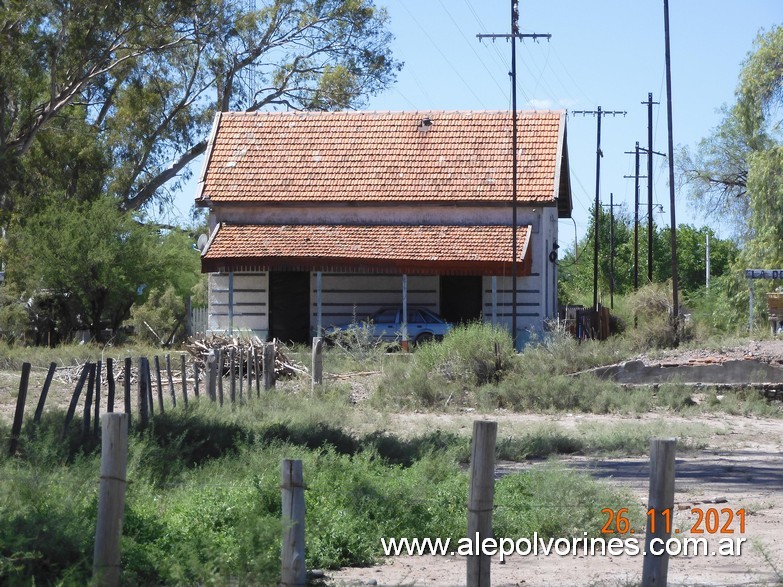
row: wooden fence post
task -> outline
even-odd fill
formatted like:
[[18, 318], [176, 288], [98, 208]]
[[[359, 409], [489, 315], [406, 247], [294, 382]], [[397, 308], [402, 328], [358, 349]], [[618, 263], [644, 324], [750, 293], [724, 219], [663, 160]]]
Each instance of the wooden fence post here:
[[244, 348], [240, 347], [239, 351], [238, 366], [239, 398], [240, 404], [243, 403], [243, 391], [244, 369], [244, 357], [245, 355]]
[[[676, 438], [665, 438], [663, 439], [651, 439], [650, 448], [650, 475], [648, 505], [648, 511], [653, 510], [648, 519], [643, 564], [642, 587], [667, 586], [668, 566], [668, 554], [665, 549], [665, 544], [671, 533], [671, 522], [673, 518], [675, 471]], [[653, 548], [659, 555], [651, 554], [651, 540], [656, 540], [656, 544]]]
[[88, 378], [88, 383], [86, 397], [84, 406], [83, 423], [83, 435], [85, 438], [90, 434], [91, 412], [93, 394], [95, 383], [96, 364], [94, 362], [90, 367]]
[[184, 353], [180, 354], [181, 373], [182, 385], [183, 401], [184, 407], [187, 408], [188, 406], [187, 382], [186, 363], [186, 358]]
[[147, 395], [147, 399], [148, 413], [150, 417], [154, 417], [154, 398], [152, 388], [152, 375], [151, 366], [148, 358], [144, 357], [144, 377], [146, 384], [145, 388]]
[[156, 375], [157, 392], [159, 403], [160, 411], [162, 415], [164, 412], [164, 406], [162, 385], [161, 368], [160, 363], [159, 356], [155, 355], [154, 358], [154, 363]]
[[194, 360], [193, 368], [194, 370], [194, 393], [196, 398], [198, 399], [200, 395], [199, 380], [199, 365], [198, 360]]
[[113, 368], [113, 358], [107, 358], [106, 361], [107, 388], [107, 413], [114, 413], [115, 393], [115, 384]]
[[283, 536], [281, 557], [282, 565], [280, 586], [289, 587], [304, 587], [306, 583], [305, 550], [305, 503], [302, 464], [301, 460], [283, 459], [281, 469], [282, 513]]
[[317, 385], [321, 385], [323, 381], [323, 341], [322, 337], [314, 337], [312, 340], [312, 364], [311, 368], [312, 384], [313, 389]]
[[166, 362], [167, 376], [169, 388], [173, 406], [176, 407], [176, 395], [173, 380], [171, 362], [171, 358], [170, 353], [167, 353], [166, 358]]
[[223, 384], [224, 358], [223, 348], [218, 350], [217, 373], [217, 382], [219, 401], [220, 406], [222, 407], [224, 403]]
[[276, 354], [274, 341], [265, 344], [264, 348], [263, 361], [264, 390], [268, 390], [275, 386], [275, 358]]
[[138, 400], [140, 423], [142, 427], [146, 427], [148, 423], [148, 391], [146, 386], [149, 384], [148, 371], [147, 367], [148, 359], [141, 357], [139, 359], [139, 375]]
[[31, 368], [31, 364], [26, 362], [23, 364], [18, 395], [10, 439], [9, 453], [12, 457], [16, 453], [19, 436], [21, 432], [29, 380], [29, 376]]
[[131, 411], [131, 395], [132, 361], [131, 357], [126, 357], [124, 363], [124, 409], [126, 414], [128, 414], [128, 428], [130, 429], [132, 420]]
[[[54, 374], [56, 369], [56, 363], [52, 362], [49, 367], [49, 368], [41, 393], [34, 417], [34, 423], [38, 424], [40, 422], [48, 392]], [[24, 372], [24, 364], [23, 366], [23, 374]]]
[[107, 413], [102, 416], [102, 448], [98, 508], [93, 563], [93, 585], [100, 586], [113, 587], [120, 584], [121, 561], [120, 543], [124, 511], [126, 485], [129, 414], [115, 413]]
[[85, 363], [76, 386], [74, 390], [66, 416], [62, 434], [62, 438], [65, 438], [69, 426], [74, 417], [80, 395], [90, 370], [90, 362]]
[[254, 362], [255, 382], [257, 397], [261, 398], [260, 397], [260, 387], [261, 383], [260, 376], [260, 362], [257, 349], [256, 347], [253, 347]]
[[230, 385], [229, 390], [230, 400], [232, 405], [236, 403], [236, 373], [235, 369], [236, 357], [236, 350], [232, 347], [229, 352], [229, 381]]
[[481, 544], [484, 539], [492, 537], [492, 517], [494, 494], [495, 451], [497, 432], [497, 421], [474, 421], [473, 432], [469, 494], [467, 535], [469, 540], [473, 541], [473, 555], [467, 557], [467, 587], [490, 587], [490, 569], [491, 557], [481, 552]]
[[94, 403], [95, 402], [93, 421], [93, 437], [99, 438], [100, 414], [101, 381], [102, 371], [102, 361], [98, 360], [96, 364], [95, 387]]
[[207, 361], [208, 374], [207, 387], [207, 392], [211, 401], [216, 402], [216, 360], [214, 351], [210, 351]]

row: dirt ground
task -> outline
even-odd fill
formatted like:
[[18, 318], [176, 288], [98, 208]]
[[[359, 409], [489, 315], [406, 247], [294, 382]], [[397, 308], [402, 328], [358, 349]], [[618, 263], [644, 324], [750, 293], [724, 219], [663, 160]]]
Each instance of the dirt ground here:
[[[706, 448], [676, 456], [675, 511], [674, 527], [683, 529], [683, 537], [694, 522], [692, 507], [738, 510], [744, 508], [748, 513], [744, 535], [706, 535], [712, 549], [720, 537], [745, 537], [741, 557], [699, 556], [671, 557], [669, 565], [669, 585], [709, 586], [762, 585], [783, 585], [783, 419], [762, 419], [721, 414], [692, 417], [666, 416], [667, 422], [710, 428]], [[617, 586], [638, 584], [642, 573], [643, 556], [543, 556], [510, 556], [503, 565], [495, 558], [491, 566], [493, 586]], [[350, 568], [326, 572], [328, 585], [412, 585], [453, 586], [465, 584], [466, 560], [460, 556], [389, 557], [374, 567]], [[468, 411], [448, 414], [410, 413], [389, 415], [385, 426], [402, 430], [429, 429], [464, 429], [467, 434], [475, 418], [497, 420], [499, 437], [512, 435], [528, 426], [550, 423], [567, 428], [590, 424], [647, 423], [661, 418], [660, 414], [635, 417], [561, 414], [557, 415], [516, 414], [507, 412], [477, 415]], [[630, 491], [646, 510], [650, 466], [646, 458], [611, 458], [569, 457], [560, 459], [563, 464]], [[744, 358], [783, 363], [783, 341], [762, 341], [725, 349], [678, 351], [652, 357], [640, 357], [648, 363], [716, 362]], [[0, 419], [11, 422], [20, 374], [2, 370], [0, 374]], [[58, 370], [47, 407], [66, 407], [79, 370]], [[31, 375], [30, 392], [27, 402], [28, 415], [34, 408], [46, 373], [45, 369], [34, 369]], [[498, 463], [499, 474], [522, 468], [542, 466], [538, 463]], [[368, 390], [359, 382], [354, 389], [360, 405]]]
[[[745, 509], [748, 513], [744, 534], [700, 535], [708, 538], [710, 549], [717, 548], [719, 538], [745, 537], [740, 557], [682, 556], [669, 558], [668, 585], [708, 586], [783, 585], [783, 419], [766, 419], [724, 415], [711, 415], [694, 418], [667, 417], [667, 421], [679, 424], [706, 425], [715, 430], [705, 449], [676, 457], [676, 466], [674, 527], [682, 529], [680, 536], [696, 536], [688, 532], [696, 521], [692, 508]], [[493, 586], [541, 587], [556, 586], [619, 586], [640, 584], [643, 565], [643, 556], [565, 556], [541, 555], [511, 556], [503, 564], [494, 556], [491, 568]], [[335, 586], [364, 585], [397, 586], [403, 585], [458, 586], [466, 583], [466, 560], [458, 556], [401, 556], [387, 558], [376, 566], [365, 568], [347, 568], [326, 573], [328, 583]], [[559, 460], [565, 465], [588, 473], [604, 482], [627, 488], [646, 510], [649, 487], [649, 461], [645, 458], [610, 458], [568, 457]], [[639, 357], [648, 364], [663, 362], [673, 364], [712, 363], [745, 358], [783, 364], [783, 341], [756, 341], [743, 346], [722, 349], [671, 351], [655, 357]], [[567, 428], [587, 423], [611, 423], [651, 421], [661, 416], [628, 417], [566, 414], [554, 416], [543, 416], [505, 413], [481, 416], [498, 421], [499, 436], [529, 424], [554, 423]], [[453, 422], [454, 416], [423, 414], [406, 414], [395, 417], [402, 429], [421, 424], [436, 428], [447, 418], [452, 426], [469, 428], [474, 416], [465, 415], [462, 422]], [[500, 471], [527, 466], [498, 463]]]

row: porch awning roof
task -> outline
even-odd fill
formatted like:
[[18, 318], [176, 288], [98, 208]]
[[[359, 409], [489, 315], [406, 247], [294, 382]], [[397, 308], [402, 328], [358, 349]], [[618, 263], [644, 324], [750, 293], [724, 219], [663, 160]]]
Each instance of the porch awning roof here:
[[[512, 267], [512, 230], [510, 226], [352, 225], [259, 225], [222, 223], [216, 227], [202, 255], [202, 272], [254, 270], [306, 271], [339, 271], [376, 273], [510, 275]], [[530, 239], [532, 226], [520, 226], [517, 232], [517, 272], [519, 276], [529, 275], [531, 270]]]

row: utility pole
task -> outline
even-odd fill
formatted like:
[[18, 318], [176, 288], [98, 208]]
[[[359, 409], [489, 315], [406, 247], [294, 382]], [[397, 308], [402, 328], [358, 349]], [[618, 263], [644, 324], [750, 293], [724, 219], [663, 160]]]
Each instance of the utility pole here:
[[673, 122], [671, 76], [671, 61], [669, 15], [668, 0], [664, 0], [665, 61], [666, 67], [667, 105], [668, 147], [669, 171], [669, 183], [671, 214], [671, 252], [673, 308], [672, 324], [675, 347], [679, 344], [679, 311], [678, 278], [677, 243], [677, 230], [675, 210], [675, 191], [673, 137]]
[[648, 283], [652, 283], [653, 277], [653, 216], [652, 212], [653, 206], [653, 163], [652, 158], [653, 152], [653, 105], [658, 103], [653, 101], [653, 93], [648, 92], [648, 102], [641, 102], [648, 106], [648, 146], [646, 150], [647, 154], [647, 169], [648, 189], [647, 193], [648, 213]]
[[639, 285], [638, 280], [638, 273], [639, 257], [638, 253], [639, 245], [638, 233], [639, 229], [639, 202], [640, 188], [639, 179], [646, 177], [640, 175], [640, 148], [638, 140], [635, 145], [635, 150], [630, 152], [624, 152], [627, 154], [635, 154], [635, 175], [631, 176], [624, 176], [624, 178], [635, 178], [635, 184], [634, 220], [634, 291], [638, 290]]
[[610, 193], [610, 202], [609, 206], [610, 210], [610, 309], [613, 309], [613, 297], [615, 286], [615, 273], [614, 269], [615, 249], [614, 217], [614, 207], [620, 207], [620, 205], [613, 202], [613, 193]]
[[535, 40], [542, 38], [550, 39], [552, 34], [519, 34], [519, 17], [518, 0], [511, 0], [511, 34], [478, 34], [477, 37], [480, 41], [486, 38], [511, 40], [511, 70], [510, 74], [512, 85], [512, 265], [511, 269], [512, 275], [512, 336], [515, 350], [517, 346], [517, 275], [518, 271], [517, 264], [517, 182], [517, 144], [518, 140], [516, 76], [516, 39], [531, 38]]
[[596, 161], [596, 177], [595, 210], [594, 245], [594, 265], [593, 288], [593, 309], [597, 312], [599, 308], [598, 305], [598, 271], [600, 208], [601, 210], [600, 198], [600, 161], [603, 156], [601, 149], [601, 123], [603, 116], [613, 115], [613, 117], [620, 114], [624, 116], [628, 113], [624, 111], [603, 111], [600, 105], [595, 111], [572, 111], [572, 114], [593, 115], [597, 117], [597, 138]]

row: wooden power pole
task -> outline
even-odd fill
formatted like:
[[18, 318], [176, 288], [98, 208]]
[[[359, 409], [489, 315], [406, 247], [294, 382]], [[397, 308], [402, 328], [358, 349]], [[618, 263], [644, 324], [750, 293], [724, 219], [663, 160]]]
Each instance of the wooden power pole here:
[[593, 293], [593, 309], [598, 312], [598, 272], [600, 209], [601, 209], [600, 196], [600, 162], [603, 155], [601, 148], [601, 123], [603, 116], [612, 115], [613, 117], [617, 115], [627, 115], [626, 111], [603, 111], [600, 105], [595, 111], [572, 111], [572, 114], [593, 115], [597, 117], [597, 137], [596, 160], [596, 183], [595, 198], [594, 241], [594, 260]]
[[511, 40], [511, 53], [512, 109], [512, 264], [511, 268], [512, 276], [512, 335], [515, 350], [517, 346], [517, 276], [518, 272], [517, 261], [518, 238], [517, 233], [517, 145], [518, 139], [516, 77], [516, 39], [531, 38], [535, 40], [542, 38], [550, 39], [552, 34], [520, 34], [519, 29], [519, 15], [518, 0], [511, 0], [511, 34], [478, 34], [477, 38], [481, 40], [488, 38], [493, 40], [500, 39]]

